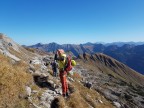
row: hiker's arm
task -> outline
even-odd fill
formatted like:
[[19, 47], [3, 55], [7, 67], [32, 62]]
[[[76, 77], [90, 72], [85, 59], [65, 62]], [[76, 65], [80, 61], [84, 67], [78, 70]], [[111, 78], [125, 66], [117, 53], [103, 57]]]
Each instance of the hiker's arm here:
[[66, 71], [68, 71], [69, 65], [68, 61], [69, 61], [67, 57], [66, 60], [66, 61], [64, 69]]
[[60, 60], [58, 61], [64, 61], [64, 57], [62, 56], [56, 59]]

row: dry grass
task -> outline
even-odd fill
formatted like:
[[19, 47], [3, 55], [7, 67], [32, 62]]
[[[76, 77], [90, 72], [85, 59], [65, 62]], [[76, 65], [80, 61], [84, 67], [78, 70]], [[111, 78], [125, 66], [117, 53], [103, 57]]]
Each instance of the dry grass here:
[[77, 79], [81, 79], [81, 77], [78, 73], [74, 72], [72, 77]]
[[15, 106], [23, 107], [24, 103], [28, 103], [25, 101], [20, 99], [19, 97], [20, 95], [24, 95], [25, 93], [25, 85], [29, 84], [32, 80], [31, 74], [30, 76], [29, 74], [25, 72], [25, 64], [21, 62], [14, 66], [10, 64], [7, 58], [2, 55], [0, 55], [0, 107], [5, 108], [5, 107], [12, 108], [17, 107]]
[[[78, 82], [74, 82], [74, 83], [69, 84], [69, 89], [72, 89], [69, 91], [73, 91], [70, 95], [70, 97], [65, 99], [62, 97], [61, 96], [57, 98], [55, 98], [51, 105], [52, 105], [51, 108], [87, 108], [91, 107], [96, 108], [115, 108], [111, 103], [111, 102], [106, 100], [103, 96], [94, 90], [89, 89], [85, 87]], [[100, 103], [99, 101], [100, 100], [104, 103]]]
[[37, 49], [32, 48], [24, 47], [25, 49], [33, 53], [35, 53], [35, 50]]
[[[111, 103], [111, 102], [106, 100], [104, 97], [94, 90], [90, 89], [87, 88], [80, 84], [81, 83], [75, 82], [74, 84], [77, 89], [79, 90], [80, 96], [77, 97], [80, 97], [81, 96], [85, 101], [86, 102], [90, 105], [95, 108], [114, 108], [114, 107]], [[98, 102], [99, 100], [103, 101], [103, 103]], [[88, 108], [86, 107], [85, 107], [83, 108]]]
[[81, 96], [79, 92], [78, 91], [74, 92], [72, 95], [71, 93], [70, 99], [69, 97], [66, 103], [69, 108], [88, 108], [89, 106]]
[[51, 104], [51, 108], [65, 108], [66, 104], [65, 106], [65, 101], [63, 97], [60, 96], [60, 97], [54, 99]]
[[36, 53], [40, 55], [47, 55], [48, 53], [42, 50], [34, 48], [24, 47], [24, 49], [25, 49], [29, 52]]
[[25, 61], [29, 61], [29, 60], [37, 55], [35, 52], [27, 50], [21, 46], [19, 46], [19, 52], [14, 50], [12, 47], [11, 48], [10, 46], [8, 51], [12, 54], [21, 59]]
[[[65, 99], [62, 97], [57, 98], [53, 101], [52, 105], [54, 105], [56, 106], [51, 108], [66, 108], [64, 107], [69, 108], [87, 108], [91, 107], [96, 108], [116, 108], [110, 103], [112, 102], [107, 101], [104, 97], [94, 90], [91, 90], [85, 87], [79, 83], [77, 82], [73, 82], [75, 83], [71, 84], [71, 88], [72, 86], [74, 90], [75, 89], [73, 93], [71, 93], [69, 98]], [[104, 102], [102, 103], [98, 102], [100, 101]]]
[[19, 52], [14, 50], [13, 48], [9, 47], [9, 52], [19, 58], [21, 58], [21, 53]]
[[88, 108], [89, 106], [85, 101], [80, 95], [79, 92], [74, 92], [76, 93], [71, 94], [70, 98], [65, 99], [61, 96], [57, 98], [54, 99], [51, 105], [51, 108]]

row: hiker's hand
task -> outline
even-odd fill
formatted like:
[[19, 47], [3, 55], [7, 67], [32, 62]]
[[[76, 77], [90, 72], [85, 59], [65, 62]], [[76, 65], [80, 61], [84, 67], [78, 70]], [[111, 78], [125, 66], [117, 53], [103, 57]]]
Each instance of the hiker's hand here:
[[59, 61], [63, 61], [64, 59], [63, 55], [62, 57], [59, 57]]

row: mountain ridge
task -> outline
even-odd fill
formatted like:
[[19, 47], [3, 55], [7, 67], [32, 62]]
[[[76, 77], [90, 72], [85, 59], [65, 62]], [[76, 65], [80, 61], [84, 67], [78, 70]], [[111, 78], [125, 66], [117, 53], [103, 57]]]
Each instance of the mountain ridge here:
[[[125, 44], [121, 46], [119, 46], [115, 44], [108, 45], [100, 44], [96, 44], [90, 43], [77, 45], [73, 44], [62, 44], [62, 45], [54, 43], [50, 44], [45, 44], [41, 46], [40, 47], [36, 45], [30, 46], [29, 47], [41, 49], [48, 52], [53, 52], [60, 48], [64, 49], [66, 51], [70, 51], [76, 56], [77, 56], [86, 52], [86, 53], [93, 54], [98, 52], [103, 53], [110, 56], [127, 65], [133, 69], [141, 73], [142, 74], [144, 74], [144, 67], [142, 66], [144, 59], [144, 52], [143, 50], [144, 44], [140, 45], [129, 44]], [[134, 42], [129, 42], [132, 43]]]
[[[83, 71], [81, 74], [84, 76], [84, 80], [93, 84], [93, 88], [100, 92], [102, 94], [108, 99], [112, 101], [115, 101], [122, 104], [122, 108], [127, 108], [138, 107], [133, 104], [137, 103], [141, 104], [144, 102], [142, 101], [144, 94], [140, 91], [142, 90], [143, 92], [143, 86], [141, 89], [141, 87], [143, 85], [144, 76], [138, 73], [132, 69], [128, 67], [124, 64], [111, 57], [106, 55], [102, 53], [97, 53], [92, 55], [86, 54], [85, 58], [83, 55], [79, 55], [79, 59], [78, 61], [85, 69], [89, 69], [87, 71]], [[135, 92], [133, 91], [137, 90], [141, 93]], [[140, 94], [140, 97], [135, 95], [138, 93], [139, 96]], [[140, 98], [141, 96], [141, 100]], [[133, 99], [133, 103], [132, 101]], [[143, 105], [141, 107], [139, 106], [141, 108]]]

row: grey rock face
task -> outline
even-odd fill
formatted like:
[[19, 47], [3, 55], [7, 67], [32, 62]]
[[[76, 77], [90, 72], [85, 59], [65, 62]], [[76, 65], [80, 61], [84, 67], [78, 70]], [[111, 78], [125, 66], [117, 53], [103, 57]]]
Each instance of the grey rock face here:
[[113, 103], [117, 108], [121, 108], [121, 107], [120, 103], [117, 102], [113, 102]]
[[0, 33], [0, 53], [4, 54], [4, 55], [9, 57], [16, 61], [20, 61], [20, 59], [14, 55], [9, 52], [9, 48], [11, 48], [18, 52], [20, 52], [19, 47], [21, 47], [17, 44], [11, 39], [7, 37], [6, 36], [6, 35]]

